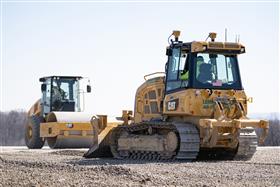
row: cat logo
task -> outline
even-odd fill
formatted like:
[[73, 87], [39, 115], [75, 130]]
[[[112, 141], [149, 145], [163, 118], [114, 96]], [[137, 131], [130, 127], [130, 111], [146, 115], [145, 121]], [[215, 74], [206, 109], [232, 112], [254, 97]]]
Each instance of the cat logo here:
[[177, 109], [179, 101], [179, 99], [174, 99], [176, 100], [172, 100], [168, 102], [167, 103], [167, 110], [170, 111], [175, 111]]

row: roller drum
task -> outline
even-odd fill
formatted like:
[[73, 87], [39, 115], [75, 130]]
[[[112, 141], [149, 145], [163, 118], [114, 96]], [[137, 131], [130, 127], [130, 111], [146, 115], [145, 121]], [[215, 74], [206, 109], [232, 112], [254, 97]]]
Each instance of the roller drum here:
[[83, 137], [75, 138], [67, 137], [59, 135], [60, 136], [58, 136], [54, 138], [47, 138], [47, 141], [50, 148], [54, 149], [71, 148], [88, 148], [92, 146], [93, 141], [93, 137]]
[[[93, 136], [92, 131], [87, 133], [86, 137], [82, 135], [81, 131], [73, 131], [69, 130], [69, 136], [61, 135], [59, 135], [55, 137], [50, 137], [46, 138], [47, 141], [50, 148], [54, 149], [69, 148], [88, 148], [92, 146], [93, 142]], [[50, 112], [46, 118], [47, 123], [48, 122], [67, 123], [88, 123], [84, 125], [89, 125], [91, 128], [90, 119], [91, 119], [93, 115], [92, 114], [76, 112]]]
[[46, 120], [48, 122], [61, 122], [61, 123], [65, 122], [69, 123], [78, 122], [85, 122], [90, 124], [90, 122], [91, 118], [95, 115], [92, 114], [80, 112], [52, 112], [47, 115]]

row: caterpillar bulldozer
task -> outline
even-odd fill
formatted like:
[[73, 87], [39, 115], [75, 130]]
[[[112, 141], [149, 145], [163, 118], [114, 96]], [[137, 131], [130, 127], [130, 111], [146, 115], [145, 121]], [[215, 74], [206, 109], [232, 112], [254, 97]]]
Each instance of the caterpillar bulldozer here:
[[[93, 130], [90, 121], [92, 114], [88, 114], [81, 112], [83, 107], [81, 100], [84, 99], [84, 95], [85, 91], [82, 90], [80, 84], [83, 77], [77, 76], [51, 76], [49, 77], [43, 77], [39, 79], [42, 83], [41, 86], [42, 96], [31, 108], [28, 112], [28, 120], [25, 126], [25, 142], [27, 147], [31, 149], [39, 149], [43, 147], [46, 140], [50, 148], [89, 148], [93, 142]], [[92, 92], [89, 84], [88, 83], [86, 92]]]
[[[91, 159], [99, 149], [105, 145], [109, 146], [111, 153], [115, 158], [122, 159], [130, 158], [134, 159], [165, 160], [175, 159], [194, 160], [205, 157], [215, 157], [227, 159], [250, 159], [255, 152], [258, 143], [262, 144], [268, 132], [269, 125], [267, 120], [252, 120], [247, 117], [248, 103], [252, 102], [252, 98], [246, 96], [242, 85], [238, 62], [238, 55], [245, 53], [245, 46], [236, 42], [215, 42], [216, 33], [210, 33], [205, 41], [183, 42], [179, 40], [180, 31], [173, 31], [169, 45], [166, 50], [167, 60], [163, 74], [156, 73], [145, 76], [145, 82], [138, 88], [135, 98], [134, 117], [131, 111], [123, 111], [122, 124], [99, 132], [97, 118], [90, 120], [95, 134], [103, 134], [96, 138], [91, 148], [83, 156]], [[258, 138], [254, 129], [260, 128], [262, 133]]]

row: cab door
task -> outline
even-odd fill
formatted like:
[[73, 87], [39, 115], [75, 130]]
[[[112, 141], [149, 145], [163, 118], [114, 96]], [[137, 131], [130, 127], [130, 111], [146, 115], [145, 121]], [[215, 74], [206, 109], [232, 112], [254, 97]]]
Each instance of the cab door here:
[[[175, 47], [172, 49], [172, 53], [173, 54], [168, 57], [168, 61], [166, 67], [166, 87], [165, 91], [164, 108], [163, 112], [166, 114], [179, 113], [183, 113], [182, 109], [184, 108], [180, 107], [180, 105], [184, 105], [184, 99], [186, 91], [186, 89], [189, 85], [189, 72], [190, 66], [189, 68], [190, 61], [189, 57], [190, 55], [188, 53], [181, 50], [181, 47]], [[187, 79], [181, 77], [186, 73], [188, 74]]]
[[41, 113], [46, 114], [48, 114], [51, 110], [51, 79], [46, 79], [46, 81], [41, 85], [43, 86], [44, 84], [44, 89], [42, 89], [42, 93], [41, 104], [43, 106], [42, 109], [43, 107], [43, 112]]

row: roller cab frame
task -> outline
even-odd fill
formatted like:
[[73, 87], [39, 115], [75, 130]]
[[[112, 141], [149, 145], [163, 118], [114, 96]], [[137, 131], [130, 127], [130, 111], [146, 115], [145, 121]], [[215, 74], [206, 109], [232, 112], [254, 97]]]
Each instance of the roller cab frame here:
[[83, 77], [77, 76], [79, 77], [69, 76], [52, 76], [48, 77], [43, 77], [39, 79], [42, 83], [41, 86], [42, 96], [41, 100], [42, 110], [40, 115], [44, 117], [51, 112], [56, 111], [62, 111], [79, 112], [81, 111], [80, 94], [81, 92], [79, 87], [81, 78]]

